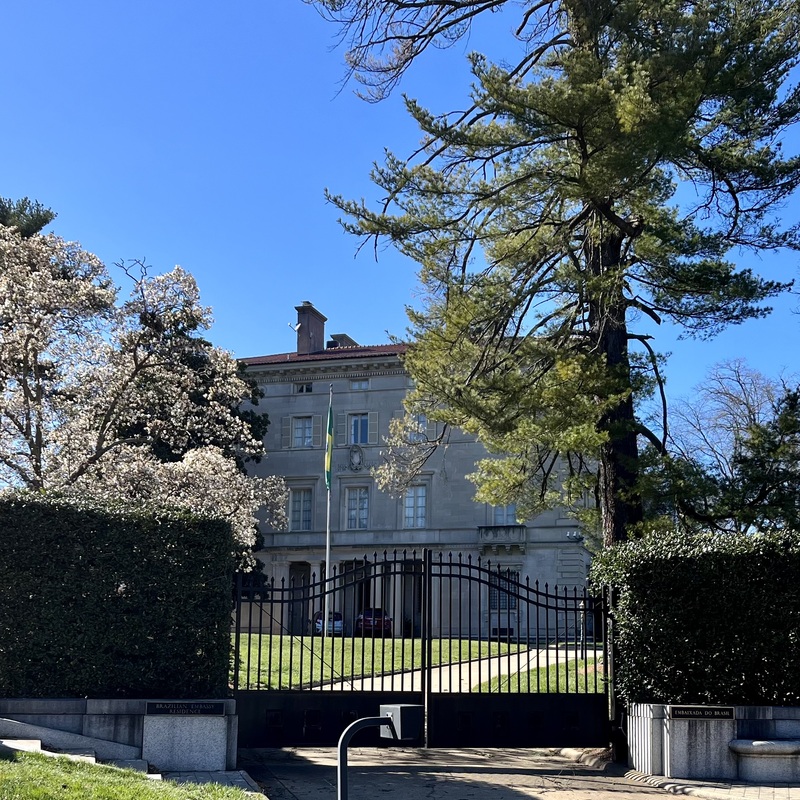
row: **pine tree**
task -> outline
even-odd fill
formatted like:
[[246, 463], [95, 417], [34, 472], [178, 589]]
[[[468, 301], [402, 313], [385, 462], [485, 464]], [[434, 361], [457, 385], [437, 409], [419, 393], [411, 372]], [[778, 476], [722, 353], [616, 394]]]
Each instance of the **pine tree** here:
[[27, 197], [20, 200], [14, 200], [0, 197], [0, 225], [15, 228], [23, 238], [27, 238], [39, 232], [57, 217], [56, 213], [45, 207], [38, 201], [32, 201]]
[[[423, 312], [411, 312], [413, 343], [406, 362], [417, 385], [416, 408], [475, 433], [496, 456], [477, 466], [478, 499], [517, 500], [524, 514], [556, 501], [581, 503], [587, 488], [594, 487], [603, 541], [613, 544], [642, 523], [638, 436], [663, 449], [666, 431], [656, 435], [636, 417], [636, 397], [661, 383], [660, 362], [641, 321], [670, 319], [699, 340], [768, 311], [763, 302], [789, 286], [735, 266], [727, 254], [799, 247], [796, 228], [783, 225], [777, 215], [800, 181], [800, 159], [781, 153], [781, 137], [800, 115], [800, 93], [788, 82], [800, 52], [800, 4], [786, 0], [698, 0], [692, 3], [645, 0], [525, 0], [516, 33], [523, 54], [512, 67], [494, 64], [478, 54], [470, 57], [475, 80], [471, 111], [436, 116], [411, 99], [406, 105], [424, 134], [424, 146], [408, 161], [390, 155], [372, 176], [387, 198], [381, 208], [332, 196], [348, 218], [344, 227], [360, 236], [384, 238], [418, 262], [427, 300]], [[405, 3], [400, 0], [312, 0], [316, 6], [343, 26], [351, 70], [368, 88], [369, 99], [381, 99], [427, 46], [458, 40], [487, 12], [513, 7], [504, 0]]]

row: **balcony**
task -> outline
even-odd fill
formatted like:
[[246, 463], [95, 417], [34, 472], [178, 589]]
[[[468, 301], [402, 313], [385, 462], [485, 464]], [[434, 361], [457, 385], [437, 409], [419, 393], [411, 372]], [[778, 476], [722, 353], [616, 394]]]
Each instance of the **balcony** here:
[[518, 552], [525, 553], [527, 538], [527, 528], [523, 525], [499, 525], [497, 526], [478, 526], [478, 536], [481, 555], [496, 554], [501, 552], [510, 553], [515, 547]]

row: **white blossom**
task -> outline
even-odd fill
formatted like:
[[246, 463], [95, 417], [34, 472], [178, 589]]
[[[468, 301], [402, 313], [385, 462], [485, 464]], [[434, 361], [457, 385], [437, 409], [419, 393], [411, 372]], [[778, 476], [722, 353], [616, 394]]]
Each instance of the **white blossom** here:
[[129, 298], [123, 302], [104, 264], [78, 246], [52, 235], [25, 238], [0, 225], [0, 379], [4, 385], [0, 406], [0, 488], [32, 488], [183, 507], [231, 520], [240, 546], [252, 545], [258, 509], [280, 524], [284, 503], [282, 481], [250, 479], [239, 470], [232, 455], [261, 455], [264, 447], [234, 410], [249, 393], [232, 355], [213, 346], [200, 335], [211, 325], [210, 310], [201, 306], [197, 284], [189, 273], [179, 267], [164, 275], [150, 276], [141, 265], [137, 275], [126, 270], [134, 285]]
[[285, 525], [285, 484], [279, 477], [251, 478], [240, 471], [233, 460], [216, 447], [203, 447], [191, 450], [178, 462], [160, 462], [141, 447], [122, 446], [112, 458], [95, 467], [66, 489], [66, 493], [80, 495], [90, 494], [113, 501], [146, 502], [153, 506], [179, 507], [197, 514], [224, 519], [231, 523], [238, 548], [250, 548], [254, 545], [258, 509], [266, 510], [271, 525], [281, 527]]

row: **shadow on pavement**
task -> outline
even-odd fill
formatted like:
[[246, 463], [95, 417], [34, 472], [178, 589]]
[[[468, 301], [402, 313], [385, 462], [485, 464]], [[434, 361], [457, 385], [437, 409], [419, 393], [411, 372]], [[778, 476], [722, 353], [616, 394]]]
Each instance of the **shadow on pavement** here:
[[[350, 748], [348, 752], [349, 800], [503, 800], [586, 800], [626, 800], [650, 796], [663, 796], [663, 791], [625, 779], [622, 768], [601, 769], [577, 763], [547, 750], [434, 750], [395, 748]], [[246, 770], [271, 800], [321, 800], [337, 796], [337, 754], [335, 748], [278, 749], [240, 750], [239, 767]]]

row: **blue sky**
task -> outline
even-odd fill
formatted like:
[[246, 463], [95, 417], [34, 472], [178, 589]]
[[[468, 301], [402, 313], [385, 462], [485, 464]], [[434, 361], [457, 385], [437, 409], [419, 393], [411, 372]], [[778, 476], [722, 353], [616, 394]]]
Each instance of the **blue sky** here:
[[[370, 166], [387, 148], [406, 155], [419, 137], [405, 113], [400, 94], [374, 106], [355, 98], [352, 85], [341, 90], [344, 51], [334, 48], [336, 30], [300, 0], [233, 0], [226, 4], [181, 1], [45, 0], [6, 6], [0, 36], [5, 66], [1, 196], [36, 198], [60, 214], [50, 230], [81, 243], [108, 263], [142, 257], [159, 273], [179, 264], [196, 275], [204, 303], [214, 308], [213, 342], [242, 357], [294, 349], [294, 305], [309, 299], [328, 317], [328, 333], [346, 332], [363, 344], [375, 344], [406, 329], [404, 306], [417, 300], [415, 265], [390, 250], [356, 252], [357, 242], [339, 229], [336, 209], [325, 203], [324, 187], [353, 198], [378, 196], [369, 179]], [[770, 375], [800, 371], [798, 297], [779, 299], [772, 317], [728, 330], [711, 343], [677, 342], [671, 330], [658, 331], [655, 347], [672, 353], [667, 372], [672, 395], [686, 394], [718, 360], [740, 357]], [[504, 22], [492, 19], [495, 30], [447, 51], [433, 52], [411, 72], [401, 88], [438, 112], [459, 106], [468, 89], [467, 51], [496, 45]], [[752, 263], [770, 277], [800, 278], [798, 255], [783, 255]]]

